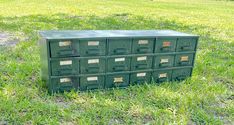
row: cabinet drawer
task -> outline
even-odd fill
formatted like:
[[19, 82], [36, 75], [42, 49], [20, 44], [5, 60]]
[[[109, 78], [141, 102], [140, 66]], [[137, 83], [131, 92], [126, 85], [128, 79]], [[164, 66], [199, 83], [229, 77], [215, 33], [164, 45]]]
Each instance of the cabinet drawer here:
[[87, 76], [81, 76], [80, 79], [80, 90], [86, 90], [99, 89], [103, 89], [105, 84], [105, 76], [103, 75], [91, 75]]
[[178, 81], [183, 80], [191, 76], [192, 70], [192, 68], [186, 68], [182, 69], [174, 69], [173, 72], [172, 76], [172, 80]]
[[107, 69], [108, 67], [107, 71], [110, 72], [114, 72], [125, 71], [129, 71], [130, 69], [130, 59], [131, 57], [109, 57], [111, 58], [107, 58], [107, 66], [108, 64]]
[[169, 52], [173, 52], [175, 51], [176, 43], [177, 38], [159, 38], [156, 40], [155, 49], [155, 53], [162, 53]]
[[149, 53], [153, 53], [154, 38], [139, 38], [141, 39], [136, 38], [138, 39], [133, 39], [132, 49], [132, 53], [137, 54]]
[[105, 83], [106, 88], [119, 87], [125, 87], [129, 86], [129, 74], [127, 73], [123, 73], [125, 74], [115, 74], [107, 75], [106, 80], [106, 85]]
[[53, 59], [50, 61], [51, 67], [51, 72], [52, 76], [70, 75], [74, 75], [79, 74], [79, 62], [78, 58], [60, 58], [62, 59], [56, 58], [58, 59]]
[[50, 87], [49, 87], [51, 91], [56, 92], [58, 91], [61, 92], [65, 91], [69, 91], [73, 89], [77, 90], [79, 83], [79, 78], [77, 77], [54, 77], [56, 78], [51, 78], [51, 83]]
[[80, 60], [80, 69], [82, 74], [86, 74], [99, 73], [104, 73], [105, 71], [106, 63], [106, 59], [104, 58], [83, 58], [81, 59]]
[[133, 56], [131, 62], [131, 70], [138, 70], [151, 69], [152, 67], [152, 56]]
[[131, 73], [130, 78], [130, 84], [139, 84], [150, 83], [151, 81], [151, 72], [146, 72], [148, 71], [144, 72]]
[[96, 56], [105, 55], [106, 53], [106, 39], [85, 39], [83, 40], [79, 40], [80, 47], [79, 51], [81, 56]]
[[79, 46], [79, 42], [76, 40], [49, 40], [50, 48], [51, 57], [64, 57], [75, 56], [79, 56], [79, 51], [78, 53]]
[[193, 52], [192, 54], [177, 54], [175, 57], [175, 66], [192, 66], [193, 64], [194, 56]]
[[123, 39], [124, 38], [121, 38], [117, 39], [109, 39], [108, 44], [108, 55], [123, 55], [130, 54], [131, 52], [132, 39], [127, 39], [129, 38]]
[[164, 68], [173, 67], [174, 63], [174, 55], [156, 55], [154, 58], [154, 68], [157, 68], [155, 69], [160, 68]]
[[197, 42], [197, 39], [195, 38], [178, 38], [177, 44], [176, 51], [180, 52], [183, 51], [195, 51], [196, 46]]
[[171, 80], [172, 72], [172, 70], [157, 70], [159, 71], [154, 71], [152, 75], [153, 76], [153, 80], [157, 83], [163, 82], [167, 82]]

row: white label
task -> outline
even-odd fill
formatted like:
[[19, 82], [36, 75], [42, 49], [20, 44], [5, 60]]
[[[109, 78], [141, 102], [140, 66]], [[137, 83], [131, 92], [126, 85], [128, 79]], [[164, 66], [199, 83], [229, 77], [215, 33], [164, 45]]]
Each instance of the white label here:
[[60, 65], [72, 65], [72, 60], [67, 60], [65, 61], [60, 61]]
[[115, 62], [118, 62], [125, 61], [125, 58], [115, 58]]
[[70, 46], [71, 45], [71, 41], [63, 41], [59, 42], [59, 44], [60, 47], [66, 46]]
[[146, 76], [146, 73], [137, 73], [137, 77], [142, 77]]
[[159, 74], [159, 78], [163, 78], [167, 77], [167, 73], [161, 73], [163, 74]]
[[60, 83], [72, 82], [71, 81], [71, 79], [69, 78], [60, 78]]
[[137, 57], [137, 61], [142, 61], [147, 60], [147, 57], [145, 56], [141, 57]]
[[88, 62], [88, 64], [92, 64], [99, 63], [99, 59], [89, 59]]
[[168, 63], [169, 61], [169, 59], [162, 59], [161, 58], [160, 63]]
[[117, 77], [115, 78], [114, 79], [115, 84], [116, 83], [123, 82], [123, 77]]
[[99, 45], [99, 41], [88, 41], [88, 46], [98, 46]]
[[87, 77], [87, 81], [97, 81], [98, 79], [98, 77]]
[[139, 39], [138, 44], [148, 44], [148, 40], [140, 40]]

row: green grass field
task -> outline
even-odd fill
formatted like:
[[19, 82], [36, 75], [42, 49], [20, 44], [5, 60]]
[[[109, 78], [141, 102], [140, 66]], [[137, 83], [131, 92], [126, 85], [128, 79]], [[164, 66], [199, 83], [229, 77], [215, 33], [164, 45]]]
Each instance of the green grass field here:
[[[234, 1], [182, 0], [65, 0], [0, 0], [0, 31], [10, 33], [17, 37], [21, 41], [15, 46], [0, 46], [0, 124], [8, 123], [11, 124], [117, 124], [225, 124], [234, 124]], [[174, 82], [158, 84], [148, 84], [140, 86], [131, 86], [126, 89], [117, 89], [100, 91], [82, 92], [73, 92], [61, 94], [49, 95], [43, 83], [40, 79], [40, 64], [38, 40], [38, 30], [50, 30], [48, 29], [62, 30], [67, 29], [71, 30], [108, 29], [168, 29], [201, 35], [192, 78], [181, 82]]]

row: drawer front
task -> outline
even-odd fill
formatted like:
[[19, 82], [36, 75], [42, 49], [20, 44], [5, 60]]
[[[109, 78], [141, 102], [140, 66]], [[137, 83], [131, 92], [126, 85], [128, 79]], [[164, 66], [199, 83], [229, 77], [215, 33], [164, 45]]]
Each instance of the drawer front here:
[[123, 55], [130, 54], [131, 52], [132, 39], [109, 39], [108, 46], [108, 55]]
[[178, 39], [174, 38], [159, 38], [156, 40], [155, 49], [155, 53], [159, 53], [170, 52], [174, 52], [176, 47], [176, 40]]
[[87, 40], [79, 40], [80, 47], [79, 51], [81, 56], [96, 56], [105, 55], [106, 53], [106, 40], [104, 39], [91, 39]]
[[195, 54], [179, 54], [175, 56], [175, 66], [192, 66], [193, 65], [194, 55]]
[[130, 84], [139, 84], [150, 83], [151, 81], [151, 72], [139, 72], [135, 73], [131, 73], [130, 78]]
[[107, 71], [110, 72], [114, 72], [125, 71], [129, 71], [130, 69], [130, 58], [132, 57], [117, 57], [113, 58], [108, 58], [107, 61], [108, 61], [107, 64], [108, 65], [107, 68], [108, 68]]
[[180, 52], [183, 51], [195, 51], [196, 46], [197, 42], [197, 39], [195, 38], [179, 38], [177, 42], [177, 44], [176, 51]]
[[185, 68], [183, 69], [174, 69], [173, 72], [172, 76], [172, 80], [178, 81], [183, 80], [191, 76], [192, 68]]
[[173, 67], [174, 63], [174, 55], [157, 55], [153, 58], [155, 58], [154, 61], [154, 68], [157, 68], [155, 69], [160, 68], [164, 68]]
[[152, 67], [152, 56], [134, 56], [133, 58], [132, 56], [131, 65], [131, 70], [138, 70], [151, 69]]
[[79, 74], [79, 60], [76, 58], [65, 58], [61, 59], [52, 59], [50, 65], [51, 63], [51, 72], [52, 76], [56, 76], [69, 75], [74, 75]]
[[154, 38], [149, 39], [149, 38], [145, 38], [140, 39], [133, 39], [132, 52], [132, 53], [137, 54], [149, 53], [153, 53]]
[[51, 91], [55, 92], [60, 91], [58, 92], [69, 91], [73, 89], [77, 90], [79, 83], [79, 78], [77, 77], [60, 77], [56, 78], [51, 78], [51, 85], [52, 85], [50, 89]]
[[78, 47], [79, 49], [79, 42], [76, 40], [50, 40], [49, 43], [50, 43], [50, 47], [51, 57], [58, 57], [79, 56]]
[[105, 84], [105, 76], [103, 75], [94, 75], [90, 76], [81, 76], [80, 79], [80, 90], [86, 90], [99, 89], [103, 89]]
[[106, 88], [119, 87], [125, 87], [129, 86], [129, 74], [125, 73], [127, 74], [117, 74], [107, 75], [105, 85]]
[[171, 81], [172, 74], [172, 70], [160, 70], [158, 71], [154, 71], [152, 75], [153, 77], [154, 82], [158, 83], [162, 82], [166, 82]]
[[80, 69], [82, 74], [86, 74], [99, 73], [104, 73], [105, 71], [106, 63], [106, 59], [104, 58], [92, 58], [86, 59], [88, 58], [82, 58], [84, 59], [80, 59]]

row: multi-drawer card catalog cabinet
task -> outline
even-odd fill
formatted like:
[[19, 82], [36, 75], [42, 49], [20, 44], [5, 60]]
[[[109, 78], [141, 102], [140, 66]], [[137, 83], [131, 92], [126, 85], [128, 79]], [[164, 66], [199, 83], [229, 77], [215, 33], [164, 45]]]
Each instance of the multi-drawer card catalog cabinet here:
[[73, 90], [86, 90], [119, 87], [125, 87], [136, 84], [152, 83], [156, 83], [179, 80], [184, 80], [191, 75], [194, 63], [194, 59], [198, 40], [198, 36], [169, 30], [88, 30], [82, 31], [40, 31], [41, 70], [42, 78], [46, 82], [50, 92], [57, 92]]

